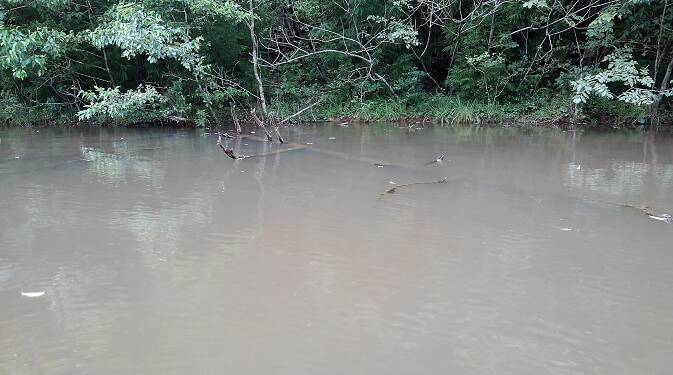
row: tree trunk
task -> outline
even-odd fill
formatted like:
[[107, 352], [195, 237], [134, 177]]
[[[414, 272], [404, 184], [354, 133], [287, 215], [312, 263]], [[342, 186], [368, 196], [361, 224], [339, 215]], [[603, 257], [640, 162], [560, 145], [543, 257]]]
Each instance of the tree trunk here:
[[487, 53], [490, 55], [491, 50], [492, 46], [492, 42], [495, 26], [495, 22], [496, 18], [495, 17], [497, 10], [498, 5], [499, 5], [497, 1], [496, 0], [495, 6], [496, 8], [491, 16], [491, 22], [487, 46]]
[[263, 116], [266, 117], [268, 113], [267, 108], [263, 85], [259, 71], [258, 54], [258, 42], [256, 37], [255, 28], [254, 0], [249, 0], [250, 14], [250, 19], [248, 25], [250, 32], [251, 41], [252, 47], [252, 56], [253, 70], [254, 76], [257, 82], [259, 98], [260, 104], [262, 108]]
[[[115, 82], [110, 69], [108, 61], [108, 57], [106, 51], [106, 47], [102, 47], [101, 49], [102, 51], [105, 68], [106, 71], [111, 84], [113, 88], [116, 87]], [[87, 0], [87, 11], [88, 19], [92, 29], [95, 28], [92, 15], [93, 10], [93, 6], [89, 0]]]
[[657, 40], [657, 51], [654, 63], [654, 68], [653, 81], [651, 89], [654, 89], [658, 74], [658, 67], [661, 59], [666, 53], [668, 45], [664, 46], [662, 52], [662, 46], [661, 44], [664, 27], [665, 16], [668, 4], [668, 0], [665, 0], [664, 6], [660, 20], [660, 27], [659, 34]]
[[232, 102], [229, 103], [231, 116], [234, 123], [235, 127], [237, 133], [240, 134], [242, 133], [242, 129], [241, 128], [240, 123], [235, 113], [235, 104]]
[[656, 99], [650, 106], [650, 116], [654, 118], [657, 114], [657, 110], [660, 103], [663, 98], [665, 92], [668, 88], [668, 84], [671, 79], [671, 75], [673, 72], [673, 56], [671, 56], [671, 59], [667, 66], [667, 68], [660, 86], [659, 92]]
[[262, 120], [260, 120], [255, 111], [254, 108], [251, 110], [251, 114], [258, 127], [262, 128], [267, 138], [267, 140], [271, 142], [273, 139], [271, 133], [270, 133]]

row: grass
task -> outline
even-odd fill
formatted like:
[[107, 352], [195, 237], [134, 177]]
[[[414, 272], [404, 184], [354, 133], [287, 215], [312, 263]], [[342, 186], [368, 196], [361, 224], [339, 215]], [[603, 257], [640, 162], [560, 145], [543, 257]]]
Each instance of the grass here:
[[[324, 100], [324, 104], [319, 105], [296, 119], [298, 121], [317, 120], [335, 120], [346, 119], [354, 121], [392, 121], [390, 122], [429, 119], [455, 124], [477, 124], [487, 122], [513, 121], [521, 116], [521, 106], [466, 101], [460, 98], [436, 95], [426, 95], [414, 104], [406, 103], [402, 100], [384, 99], [375, 99], [363, 102], [354, 101], [343, 103], [328, 100]], [[290, 106], [283, 104], [275, 106], [274, 111], [282, 115], [294, 113], [299, 109], [298, 105]]]
[[[319, 104], [293, 118], [292, 122], [313, 121], [410, 122], [427, 120], [457, 125], [512, 123], [524, 123], [532, 126], [550, 124], [560, 120], [567, 120], [571, 119], [569, 110], [572, 106], [569, 97], [533, 98], [524, 104], [518, 103], [502, 104], [467, 100], [454, 96], [424, 94], [406, 100], [384, 99], [373, 99], [362, 102], [354, 99], [350, 101], [336, 98], [324, 97]], [[644, 109], [624, 103], [600, 99], [592, 99], [584, 106], [578, 120], [587, 124], [609, 124], [614, 127], [631, 127], [643, 123], [646, 114]], [[0, 98], [0, 125], [20, 125], [73, 123], [74, 114], [56, 106], [45, 106], [39, 109], [24, 108], [10, 98]], [[274, 102], [270, 109], [282, 119], [294, 114], [306, 106], [306, 102]], [[229, 120], [229, 108], [216, 109], [216, 117], [224, 123]], [[239, 108], [239, 118], [244, 122], [250, 120], [247, 112]], [[673, 120], [669, 114], [662, 117], [667, 124]]]

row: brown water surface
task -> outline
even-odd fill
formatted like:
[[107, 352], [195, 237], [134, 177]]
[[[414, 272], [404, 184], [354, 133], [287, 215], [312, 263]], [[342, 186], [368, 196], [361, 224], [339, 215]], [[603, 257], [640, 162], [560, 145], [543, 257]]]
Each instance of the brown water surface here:
[[[673, 137], [630, 132], [596, 133], [502, 129], [399, 128], [389, 125], [356, 127], [300, 126], [285, 130], [287, 140], [308, 148], [233, 162], [220, 151], [213, 136], [200, 131], [105, 129], [71, 130], [0, 130], [0, 374], [611, 374], [670, 374], [673, 367], [673, 225], [653, 219], [638, 209], [621, 205], [649, 206], [655, 214], [673, 213]], [[228, 141], [237, 153], [248, 155], [277, 150], [280, 146], [244, 139]], [[380, 196], [394, 184], [444, 179], [447, 183], [414, 185]], [[446, 151], [443, 163], [425, 164]], [[29, 298], [21, 293], [43, 291], [45, 295]]]

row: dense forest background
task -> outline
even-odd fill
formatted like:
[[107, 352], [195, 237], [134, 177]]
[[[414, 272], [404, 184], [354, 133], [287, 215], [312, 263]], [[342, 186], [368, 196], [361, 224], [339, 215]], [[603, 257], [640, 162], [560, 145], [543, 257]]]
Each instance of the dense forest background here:
[[461, 122], [517, 120], [633, 123], [670, 122], [673, 60], [673, 3], [668, 0], [149, 0], [128, 1], [104, 0], [0, 0], [0, 121], [11, 124], [72, 122], [133, 123], [152, 121], [191, 122], [200, 126], [230, 121], [231, 116], [255, 113], [254, 118], [278, 124], [284, 120], [345, 118], [395, 120], [407, 118], [430, 118]]

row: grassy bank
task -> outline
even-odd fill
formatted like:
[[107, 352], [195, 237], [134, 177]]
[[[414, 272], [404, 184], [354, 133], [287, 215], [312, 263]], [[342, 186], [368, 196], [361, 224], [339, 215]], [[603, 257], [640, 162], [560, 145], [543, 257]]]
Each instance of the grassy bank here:
[[[667, 127], [673, 125], [673, 115], [668, 111], [661, 111], [656, 120], [648, 119], [645, 108], [623, 103], [597, 98], [586, 103], [577, 113], [569, 98], [560, 97], [543, 99], [524, 103], [490, 103], [439, 95], [426, 95], [413, 101], [386, 99], [344, 102], [323, 98], [317, 105], [292, 118], [288, 123], [315, 122], [356, 122], [437, 123], [453, 125], [521, 125], [545, 127], [570, 125], [589, 127], [631, 128], [646, 127], [653, 124]], [[98, 121], [78, 121], [76, 112], [54, 105], [43, 105], [39, 107], [23, 107], [19, 104], [0, 108], [0, 124], [7, 126], [130, 126], [144, 124], [183, 126], [210, 126], [232, 122], [230, 108], [209, 108], [209, 116], [203, 117], [206, 108], [194, 108], [179, 115], [163, 116], [156, 109], [136, 111], [130, 118], [109, 119]], [[306, 106], [306, 102], [282, 103], [272, 103], [270, 109], [280, 119], [290, 117]], [[247, 109], [237, 109], [236, 114], [242, 123], [254, 123]]]
[[[566, 97], [549, 98], [525, 103], [492, 103], [466, 100], [456, 97], [427, 95], [421, 100], [406, 102], [402, 100], [374, 100], [363, 102], [334, 103], [327, 101], [328, 104], [319, 105], [297, 117], [293, 121], [346, 121], [369, 122], [379, 121], [396, 122], [426, 122], [467, 125], [472, 124], [525, 124], [533, 126], [554, 126], [571, 124], [578, 126], [606, 126], [616, 128], [632, 128], [645, 126], [651, 123], [666, 126], [673, 124], [673, 117], [670, 112], [662, 111], [656, 119], [648, 119], [645, 108], [623, 103], [597, 98], [588, 101], [580, 110], [576, 110], [570, 98]], [[295, 103], [284, 103], [273, 108], [282, 119], [300, 110], [303, 104]]]

